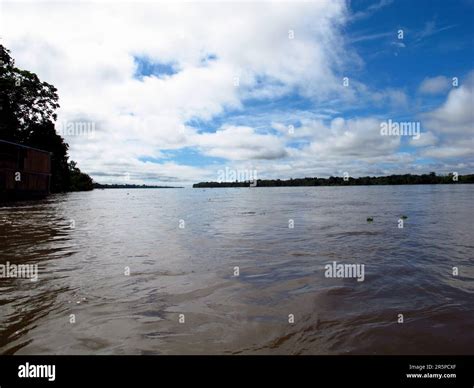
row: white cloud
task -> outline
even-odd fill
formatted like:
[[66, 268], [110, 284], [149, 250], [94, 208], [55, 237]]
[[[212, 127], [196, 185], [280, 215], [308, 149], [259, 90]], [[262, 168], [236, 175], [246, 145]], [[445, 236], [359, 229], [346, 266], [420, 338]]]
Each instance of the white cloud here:
[[447, 77], [443, 76], [439, 76], [431, 78], [425, 78], [422, 82], [419, 88], [419, 92], [425, 94], [438, 94], [446, 92], [451, 86], [451, 82]]
[[471, 140], [467, 142], [464, 141], [460, 142], [449, 142], [445, 145], [437, 147], [430, 147], [423, 151], [422, 154], [423, 156], [428, 157], [439, 159], [444, 159], [466, 157], [470, 157], [471, 160], [473, 156], [473, 149], [474, 143], [473, 139], [469, 139]]
[[422, 156], [440, 159], [463, 158], [467, 162], [474, 160], [474, 114], [473, 110], [474, 102], [474, 71], [471, 71], [463, 82], [457, 88], [453, 88], [449, 93], [445, 101], [441, 106], [434, 110], [421, 115], [424, 127], [427, 128], [435, 134], [442, 138], [443, 142], [436, 147], [429, 147], [423, 150]]
[[372, 101], [378, 105], [387, 104], [393, 108], [406, 108], [408, 104], [408, 98], [406, 94], [403, 90], [399, 89], [392, 88], [388, 88], [388, 89], [376, 91], [372, 92], [371, 97]]
[[460, 86], [451, 90], [445, 102], [438, 108], [423, 115], [425, 122], [425, 126], [434, 132], [450, 134], [463, 134], [472, 136], [473, 132], [474, 114], [473, 108], [474, 104], [474, 72], [471, 72]]
[[365, 9], [366, 10], [355, 12], [351, 18], [354, 21], [370, 17], [371, 16], [376, 12], [392, 4], [394, 0], [380, 0], [379, 2], [375, 3], [372, 4]]
[[436, 144], [438, 142], [438, 138], [431, 132], [422, 132], [421, 131], [419, 139], [411, 138], [409, 142], [410, 146], [419, 147], [423, 147], [432, 146]]
[[253, 128], [240, 126], [239, 127], [231, 126], [226, 126], [213, 133], [196, 134], [193, 138], [193, 143], [197, 145], [206, 155], [234, 160], [272, 159], [277, 159], [285, 157], [286, 153], [283, 141], [278, 137], [267, 134], [257, 134]]
[[335, 118], [325, 132], [319, 132], [306, 151], [318, 158], [323, 158], [327, 160], [335, 159], [342, 160], [346, 159], [369, 160], [375, 157], [386, 156], [396, 151], [400, 143], [400, 137], [392, 136], [382, 136], [380, 133], [380, 120], [375, 118], [358, 118], [346, 120], [342, 118]]

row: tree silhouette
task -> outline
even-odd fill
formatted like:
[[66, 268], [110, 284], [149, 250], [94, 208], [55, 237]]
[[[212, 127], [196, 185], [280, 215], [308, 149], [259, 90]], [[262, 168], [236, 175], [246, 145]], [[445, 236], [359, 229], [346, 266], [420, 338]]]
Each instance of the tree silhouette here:
[[[58, 192], [81, 190], [89, 190], [93, 188], [91, 178], [84, 174], [77, 168], [75, 162], [68, 162], [68, 145], [61, 136], [57, 134], [54, 124], [57, 118], [56, 111], [59, 107], [57, 89], [52, 85], [39, 79], [37, 75], [31, 72], [17, 68], [9, 52], [4, 46], [0, 44], [0, 139], [14, 142], [52, 152], [51, 166], [52, 170], [51, 191]], [[74, 163], [72, 168], [70, 163]]]

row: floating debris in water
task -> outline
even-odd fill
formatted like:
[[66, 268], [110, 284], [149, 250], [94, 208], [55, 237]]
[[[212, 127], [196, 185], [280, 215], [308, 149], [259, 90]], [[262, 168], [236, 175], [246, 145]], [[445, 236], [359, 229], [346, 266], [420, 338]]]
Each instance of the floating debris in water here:
[[402, 215], [402, 216], [399, 217], [404, 220], [408, 218], [406, 215]]
[[373, 217], [367, 217], [367, 222], [373, 222]]

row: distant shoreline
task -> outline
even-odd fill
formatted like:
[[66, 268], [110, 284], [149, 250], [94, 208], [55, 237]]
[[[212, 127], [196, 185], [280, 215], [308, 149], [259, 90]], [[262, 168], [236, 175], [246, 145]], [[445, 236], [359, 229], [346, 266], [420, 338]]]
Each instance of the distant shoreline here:
[[311, 178], [303, 178], [284, 180], [277, 179], [275, 180], [265, 180], [257, 179], [256, 181], [228, 182], [201, 182], [193, 185], [193, 188], [227, 188], [250, 187], [301, 187], [324, 186], [361, 186], [384, 185], [401, 185], [446, 184], [470, 184], [474, 183], [474, 174], [464, 175], [451, 174], [438, 176], [434, 173], [418, 175], [409, 174], [374, 177], [369, 176], [356, 178], [348, 177], [339, 177], [319, 178], [315, 177]]
[[149, 185], [145, 185], [123, 184], [104, 184], [94, 183], [93, 186], [94, 189], [159, 189], [182, 188], [184, 187], [170, 186], [165, 186]]

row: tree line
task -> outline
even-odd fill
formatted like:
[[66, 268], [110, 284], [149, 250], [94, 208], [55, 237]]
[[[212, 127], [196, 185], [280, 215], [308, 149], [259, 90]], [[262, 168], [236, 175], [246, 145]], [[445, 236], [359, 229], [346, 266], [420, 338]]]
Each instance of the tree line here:
[[[452, 173], [445, 175], [437, 175], [433, 172], [428, 174], [416, 175], [409, 174], [372, 177], [368, 176], [364, 177], [354, 178], [350, 177], [346, 178], [332, 176], [328, 178], [307, 177], [303, 178], [285, 180], [277, 179], [257, 180], [256, 185], [258, 187], [302, 186], [350, 186], [373, 185], [402, 185], [425, 184], [439, 184], [474, 183], [474, 174], [466, 175], [459, 175]], [[215, 188], [238, 187], [244, 187], [255, 186], [255, 182], [249, 181], [233, 182], [201, 182], [193, 185], [193, 188]]]

